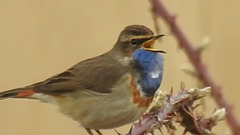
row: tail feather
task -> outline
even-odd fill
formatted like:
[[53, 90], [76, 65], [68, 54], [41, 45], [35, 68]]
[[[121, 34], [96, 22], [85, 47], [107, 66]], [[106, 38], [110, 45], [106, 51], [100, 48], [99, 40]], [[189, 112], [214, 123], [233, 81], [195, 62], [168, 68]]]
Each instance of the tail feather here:
[[30, 96], [35, 93], [36, 93], [36, 92], [30, 89], [24, 89], [18, 88], [20, 89], [16, 89], [5, 91], [0, 93], [0, 100], [8, 98], [22, 98]]

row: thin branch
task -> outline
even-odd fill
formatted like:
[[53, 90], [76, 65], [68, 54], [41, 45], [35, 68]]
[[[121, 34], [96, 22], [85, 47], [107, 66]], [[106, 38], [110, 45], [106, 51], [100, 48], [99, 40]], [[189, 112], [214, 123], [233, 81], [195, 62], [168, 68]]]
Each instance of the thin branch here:
[[153, 13], [153, 9], [151, 9], [152, 13], [152, 17], [155, 29], [157, 35], [160, 35], [161, 34], [159, 24], [157, 15], [156, 15], [154, 11]]
[[163, 126], [167, 127], [168, 134], [174, 135], [177, 128], [176, 124], [178, 124], [185, 128], [184, 134], [188, 132], [192, 134], [205, 135], [212, 135], [211, 129], [220, 121], [224, 118], [225, 114], [225, 110], [224, 108], [216, 110], [211, 117], [205, 117], [204, 115], [200, 115], [196, 112], [194, 102], [200, 99], [209, 95], [211, 91], [209, 87], [199, 89], [194, 89], [186, 90], [182, 89], [175, 95], [171, 94], [169, 95], [159, 90], [155, 96], [150, 108], [151, 108], [142, 118], [138, 123], [135, 123], [127, 135], [144, 135], [148, 133], [152, 133], [153, 134], [156, 129], [161, 132]]
[[193, 47], [193, 45], [185, 35], [184, 33], [176, 22], [175, 20], [175, 16], [169, 13], [170, 12], [166, 9], [161, 0], [150, 0], [154, 13], [159, 17], [163, 18], [164, 21], [168, 24], [171, 31], [175, 36], [179, 42], [179, 46], [184, 50], [187, 56], [195, 68], [198, 74], [199, 79], [203, 81], [203, 83], [207, 86], [211, 86], [212, 90], [211, 93], [216, 102], [220, 107], [221, 108], [225, 108], [227, 112], [226, 119], [234, 135], [240, 135], [240, 127], [236, 117], [235, 116], [232, 110], [232, 107], [228, 104], [221, 91], [222, 91], [221, 87], [217, 84], [215, 82], [209, 74], [205, 64], [202, 61], [197, 50]]

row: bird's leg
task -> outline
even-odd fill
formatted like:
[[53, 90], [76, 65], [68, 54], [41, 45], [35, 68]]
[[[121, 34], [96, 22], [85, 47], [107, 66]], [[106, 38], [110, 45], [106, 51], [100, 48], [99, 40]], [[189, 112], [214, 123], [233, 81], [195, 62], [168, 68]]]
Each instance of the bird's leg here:
[[103, 135], [99, 130], [95, 130], [98, 134], [99, 135]]
[[88, 128], [85, 128], [88, 133], [88, 135], [93, 135], [92, 131]]
[[120, 134], [115, 128], [114, 130], [117, 134], [118, 135], [123, 135], [121, 134]]

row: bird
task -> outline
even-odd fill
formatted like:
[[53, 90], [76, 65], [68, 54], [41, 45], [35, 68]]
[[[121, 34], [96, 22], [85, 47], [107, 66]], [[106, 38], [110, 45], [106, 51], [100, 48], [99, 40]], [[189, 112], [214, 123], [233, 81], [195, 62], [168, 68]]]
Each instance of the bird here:
[[12, 98], [29, 99], [35, 99], [44, 102], [56, 105], [62, 113], [76, 121], [85, 129], [89, 135], [93, 135], [94, 130], [100, 135], [102, 134], [100, 130], [116, 128], [133, 122], [140, 119], [152, 101], [154, 94], [159, 88], [162, 81], [163, 73], [163, 51], [154, 47], [155, 41], [165, 35], [155, 35], [150, 29], [143, 25], [129, 25], [122, 30], [114, 46], [108, 51], [98, 56], [81, 61], [65, 71], [40, 82], [22, 87], [5, 91], [0, 93], [0, 99]]

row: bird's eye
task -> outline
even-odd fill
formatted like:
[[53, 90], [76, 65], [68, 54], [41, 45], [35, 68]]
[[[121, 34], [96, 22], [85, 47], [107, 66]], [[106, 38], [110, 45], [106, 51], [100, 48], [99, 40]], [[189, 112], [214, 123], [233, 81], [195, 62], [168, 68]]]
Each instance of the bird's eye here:
[[137, 45], [138, 44], [138, 40], [136, 39], [132, 39], [131, 42], [132, 45]]

